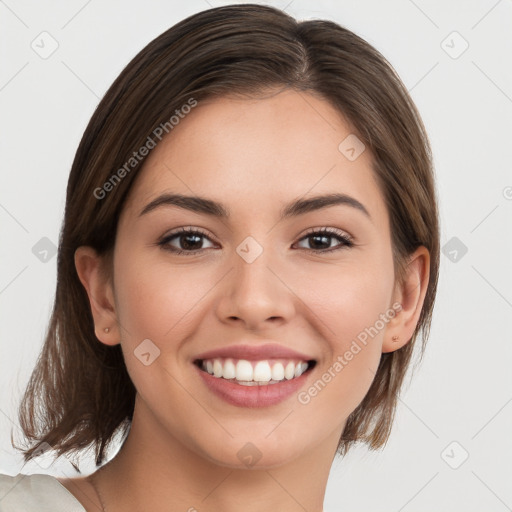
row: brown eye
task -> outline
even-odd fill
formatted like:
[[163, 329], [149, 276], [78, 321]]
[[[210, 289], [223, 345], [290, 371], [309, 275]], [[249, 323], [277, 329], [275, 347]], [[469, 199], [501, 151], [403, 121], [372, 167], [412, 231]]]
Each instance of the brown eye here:
[[[160, 246], [164, 249], [177, 254], [191, 253], [193, 254], [206, 248], [211, 248], [213, 244], [206, 234], [196, 229], [184, 228], [180, 228], [180, 229], [164, 237], [158, 244]], [[210, 247], [203, 247], [206, 239], [211, 245]]]
[[[305, 241], [310, 247], [300, 247], [307, 250], [317, 252], [328, 252], [340, 249], [346, 247], [350, 247], [354, 245], [350, 238], [342, 232], [337, 230], [326, 228], [325, 229], [309, 231], [300, 241]], [[335, 242], [334, 246], [331, 245]]]

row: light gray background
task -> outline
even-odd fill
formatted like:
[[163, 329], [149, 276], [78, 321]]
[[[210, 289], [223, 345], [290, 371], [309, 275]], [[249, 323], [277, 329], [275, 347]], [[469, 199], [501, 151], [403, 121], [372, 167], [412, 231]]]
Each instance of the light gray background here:
[[[384, 450], [376, 453], [360, 447], [334, 464], [326, 494], [325, 511], [430, 511], [434, 510], [497, 511], [512, 510], [512, 379], [511, 364], [512, 276], [512, 157], [512, 1], [419, 1], [283, 1], [271, 2], [299, 19], [318, 18], [332, 19], [359, 34], [383, 53], [397, 70], [421, 112], [433, 145], [439, 194], [443, 247], [455, 236], [442, 258], [438, 299], [426, 357], [402, 395], [391, 440]], [[0, 79], [1, 166], [0, 213], [1, 232], [0, 303], [2, 333], [0, 368], [0, 473], [16, 474], [22, 470], [21, 458], [10, 445], [10, 428], [17, 429], [16, 408], [42, 343], [52, 304], [56, 275], [56, 256], [33, 253], [33, 247], [45, 236], [56, 245], [64, 208], [65, 189], [72, 160], [83, 131], [100, 98], [128, 61], [147, 43], [175, 23], [194, 12], [227, 3], [201, 0], [185, 2], [149, 0], [142, 2], [83, 0], [38, 2], [0, 1], [1, 60]], [[74, 474], [66, 458], [50, 466], [44, 458], [23, 468], [24, 473]], [[58, 49], [45, 60], [31, 48], [31, 43], [50, 48], [48, 36], [37, 36], [45, 30], [58, 42]], [[93, 470], [92, 460], [82, 466], [84, 473]], [[466, 255], [460, 251], [460, 242], [468, 248]], [[470, 47], [454, 59], [464, 47], [464, 39]]]

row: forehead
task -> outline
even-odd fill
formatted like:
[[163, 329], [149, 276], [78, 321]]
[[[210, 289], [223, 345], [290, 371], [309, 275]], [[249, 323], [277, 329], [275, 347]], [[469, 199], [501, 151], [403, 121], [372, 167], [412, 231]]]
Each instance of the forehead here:
[[383, 200], [372, 170], [372, 155], [366, 149], [355, 159], [349, 157], [354, 153], [346, 153], [347, 146], [357, 145], [357, 137], [343, 115], [328, 102], [310, 93], [286, 90], [258, 98], [222, 97], [201, 102], [173, 128], [149, 154], [132, 188], [126, 207], [127, 215], [137, 216], [145, 204], [163, 192], [175, 192], [184, 194], [205, 196], [227, 205], [253, 211], [267, 209], [275, 203], [276, 209], [295, 198], [323, 193], [342, 192], [356, 197], [377, 215], [385, 215]]

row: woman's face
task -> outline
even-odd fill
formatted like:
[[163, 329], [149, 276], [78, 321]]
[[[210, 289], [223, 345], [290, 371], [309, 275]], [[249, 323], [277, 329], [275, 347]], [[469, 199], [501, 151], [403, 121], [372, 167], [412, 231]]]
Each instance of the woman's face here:
[[[243, 467], [250, 456], [262, 467], [277, 466], [321, 447], [335, 448], [347, 418], [365, 396], [377, 369], [396, 299], [389, 219], [382, 194], [373, 176], [370, 151], [363, 151], [345, 121], [331, 105], [311, 94], [286, 91], [260, 99], [218, 99], [199, 103], [151, 152], [130, 193], [119, 222], [114, 255], [114, 285], [115, 309], [126, 366], [138, 392], [136, 412], [141, 425], [164, 442], [171, 440], [216, 464]], [[142, 214], [147, 205], [164, 194], [200, 197], [210, 203], [188, 200], [178, 205], [163, 201]], [[344, 195], [343, 201], [306, 204], [309, 199], [332, 194]], [[298, 380], [289, 378], [301, 362], [315, 361]], [[263, 385], [241, 385], [234, 379], [247, 380], [254, 378], [263, 379]], [[216, 373], [212, 376], [200, 368], [200, 359]], [[179, 234], [183, 227], [200, 233]], [[219, 203], [225, 216], [209, 205]], [[297, 200], [307, 206], [290, 208]]]

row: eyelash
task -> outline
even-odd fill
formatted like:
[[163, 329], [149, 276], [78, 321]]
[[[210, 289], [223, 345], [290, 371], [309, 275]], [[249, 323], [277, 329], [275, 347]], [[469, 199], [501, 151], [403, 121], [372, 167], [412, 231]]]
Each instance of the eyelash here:
[[[355, 245], [349, 236], [340, 230], [333, 228], [323, 227], [325, 228], [312, 228], [305, 233], [299, 240], [299, 242], [315, 235], [325, 236], [338, 239], [341, 243], [333, 248], [316, 250], [314, 249], [303, 249], [309, 252], [322, 254], [336, 251], [341, 249], [353, 247]], [[206, 249], [198, 249], [189, 251], [175, 248], [169, 245], [168, 245], [171, 240], [184, 234], [194, 234], [204, 237], [213, 242], [206, 233], [198, 228], [192, 228], [182, 227], [162, 238], [157, 244], [157, 245], [170, 252], [177, 255], [185, 255], [189, 256], [194, 255]]]

